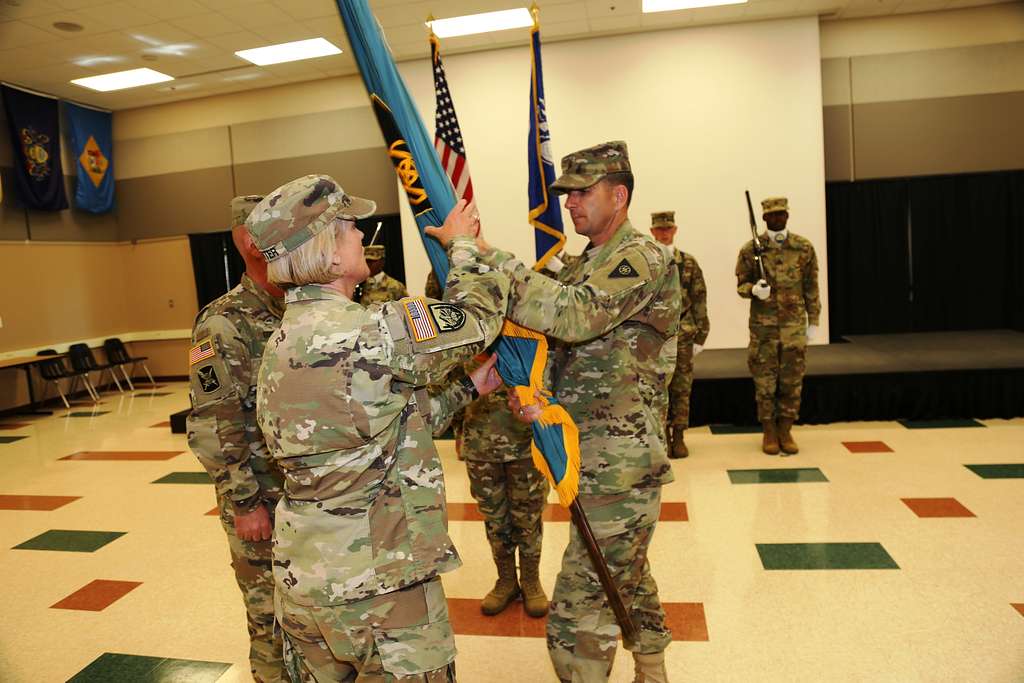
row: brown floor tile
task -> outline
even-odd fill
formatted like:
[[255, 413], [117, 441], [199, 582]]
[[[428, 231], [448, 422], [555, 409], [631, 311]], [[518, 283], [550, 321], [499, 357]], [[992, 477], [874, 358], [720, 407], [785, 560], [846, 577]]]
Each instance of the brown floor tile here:
[[219, 507], [214, 507], [203, 516], [219, 516], [220, 512]]
[[942, 518], [975, 517], [973, 513], [954, 498], [903, 498], [902, 501], [920, 518]]
[[55, 496], [33, 495], [0, 495], [0, 510], [20, 510], [43, 511], [52, 511], [79, 499], [79, 496]]
[[109, 606], [140, 585], [140, 582], [101, 580], [94, 580], [82, 588], [56, 603], [50, 608], [92, 611], [101, 611]]
[[673, 631], [673, 641], [708, 641], [709, 637], [703, 603], [662, 603], [666, 614], [666, 624]]
[[473, 635], [544, 638], [546, 619], [537, 619], [527, 616], [521, 602], [517, 601], [500, 614], [492, 617], [484, 616], [480, 610], [480, 599], [448, 598], [449, 616], [455, 633], [461, 635]]
[[[449, 503], [447, 507], [450, 521], [483, 521], [483, 517], [475, 503]], [[659, 520], [665, 522], [682, 522], [689, 521], [687, 507], [685, 502], [664, 502], [662, 506]], [[569, 510], [557, 504], [547, 504], [543, 513], [543, 520], [547, 522], [571, 522], [571, 515]]]
[[15, 423], [0, 423], [0, 431], [16, 430], [31, 426], [30, 423]]
[[81, 451], [59, 459], [62, 460], [82, 460], [105, 461], [166, 461], [179, 455], [185, 451]]
[[842, 442], [850, 453], [886, 453], [894, 451], [888, 445], [881, 441], [854, 441], [850, 442]]
[[1024, 603], [1011, 603], [1011, 606], [1015, 608], [1023, 617], [1024, 615]]
[[150, 425], [150, 428], [170, 428], [171, 424], [170, 421], [165, 421]]

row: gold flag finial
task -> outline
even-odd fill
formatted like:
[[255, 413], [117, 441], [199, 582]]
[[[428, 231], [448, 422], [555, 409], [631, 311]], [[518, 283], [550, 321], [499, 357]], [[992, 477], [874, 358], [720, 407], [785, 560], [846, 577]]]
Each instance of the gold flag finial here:
[[534, 24], [534, 28], [539, 28], [539, 8], [535, 1], [533, 2], [529, 10], [533, 19]]
[[435, 17], [432, 13], [428, 13], [427, 17], [425, 22], [428, 27], [430, 34], [430, 38], [435, 36], [433, 29], [433, 22], [435, 21]]

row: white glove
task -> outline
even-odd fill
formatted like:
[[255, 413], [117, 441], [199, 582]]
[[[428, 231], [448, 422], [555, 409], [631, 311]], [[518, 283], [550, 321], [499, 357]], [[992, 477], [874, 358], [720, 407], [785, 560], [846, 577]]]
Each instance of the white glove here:
[[556, 255], [551, 257], [546, 265], [546, 268], [553, 273], [558, 274], [564, 267], [564, 262]]
[[819, 326], [812, 324], [808, 324], [806, 334], [808, 342], [809, 341], [816, 339], [818, 335], [819, 331]]
[[695, 357], [701, 353], [704, 349], [703, 345], [698, 344], [694, 344], [693, 347], [693, 356]]
[[766, 300], [771, 295], [771, 287], [764, 279], [760, 280], [752, 287], [751, 294], [761, 300]]

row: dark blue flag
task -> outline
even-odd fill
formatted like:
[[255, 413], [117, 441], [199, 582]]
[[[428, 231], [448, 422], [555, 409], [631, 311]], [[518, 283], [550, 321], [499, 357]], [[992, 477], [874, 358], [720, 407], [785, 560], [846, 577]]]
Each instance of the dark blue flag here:
[[105, 213], [113, 208], [114, 192], [112, 137], [112, 113], [66, 103], [65, 110], [70, 130], [70, 139], [73, 157], [77, 160], [77, 186], [75, 194], [75, 204], [78, 209], [94, 213]]
[[22, 202], [31, 209], [56, 211], [68, 208], [64, 187], [60, 150], [58, 100], [6, 86], [0, 86], [10, 133], [15, 162], [15, 187]]
[[532, 67], [530, 97], [530, 126], [528, 144], [528, 218], [535, 230], [536, 268], [541, 268], [563, 248], [565, 238], [560, 205], [557, 197], [549, 196], [548, 187], [556, 178], [551, 151], [549, 126], [546, 115], [542, 68], [540, 30], [535, 14], [535, 22], [531, 32], [532, 53]]

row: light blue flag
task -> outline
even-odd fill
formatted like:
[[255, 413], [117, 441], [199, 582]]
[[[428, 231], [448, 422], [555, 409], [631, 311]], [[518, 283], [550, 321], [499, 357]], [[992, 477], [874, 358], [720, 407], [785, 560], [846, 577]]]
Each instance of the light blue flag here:
[[99, 214], [111, 211], [114, 205], [114, 185], [112, 135], [112, 113], [64, 102], [65, 112], [69, 124], [72, 153], [76, 161], [77, 181], [75, 196], [75, 207], [81, 210]]

